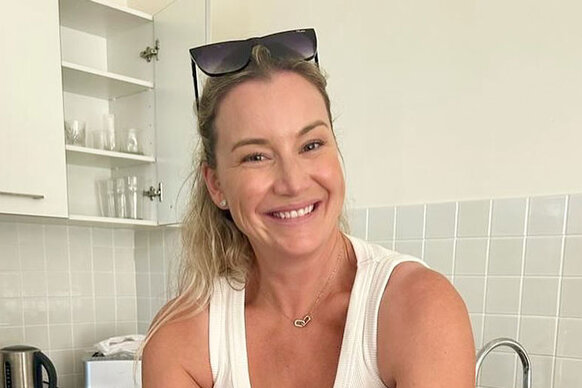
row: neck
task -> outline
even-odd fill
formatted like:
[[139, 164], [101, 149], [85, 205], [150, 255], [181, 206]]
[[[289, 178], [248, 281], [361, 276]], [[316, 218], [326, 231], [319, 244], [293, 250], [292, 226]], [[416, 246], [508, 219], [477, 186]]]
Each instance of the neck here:
[[342, 267], [346, 263], [347, 247], [346, 239], [338, 229], [320, 249], [308, 255], [304, 255], [299, 257], [279, 254], [263, 255], [256, 251], [256, 264], [252, 272], [247, 285], [247, 303], [258, 305], [268, 305], [270, 309], [278, 309], [283, 315], [293, 319], [302, 318], [308, 313], [313, 313], [310, 308], [319, 306], [312, 306], [316, 299], [320, 297], [318, 305], [322, 303], [323, 299], [334, 289]]

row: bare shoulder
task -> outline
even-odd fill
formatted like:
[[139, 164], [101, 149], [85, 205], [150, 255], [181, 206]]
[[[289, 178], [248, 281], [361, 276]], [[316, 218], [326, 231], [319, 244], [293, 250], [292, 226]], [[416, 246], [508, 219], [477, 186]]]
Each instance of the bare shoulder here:
[[208, 346], [208, 307], [198, 313], [172, 321], [164, 325], [155, 333], [147, 344], [143, 353], [142, 370], [143, 388], [151, 388], [173, 387], [180, 388], [201, 388], [212, 387], [213, 383], [210, 366]]
[[379, 313], [378, 324], [378, 364], [383, 381], [390, 387], [406, 388], [420, 386], [469, 388], [474, 386], [475, 351], [471, 327], [466, 307], [461, 297], [446, 277], [415, 262], [403, 262], [394, 269], [384, 293]]

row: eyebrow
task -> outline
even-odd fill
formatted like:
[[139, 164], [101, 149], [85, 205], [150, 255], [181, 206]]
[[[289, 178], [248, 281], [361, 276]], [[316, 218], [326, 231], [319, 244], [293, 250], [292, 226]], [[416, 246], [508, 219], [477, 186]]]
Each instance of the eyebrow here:
[[[247, 145], [264, 145], [269, 144], [267, 140], [263, 138], [246, 138], [248, 139], [243, 139], [235, 143], [232, 148], [231, 152], [240, 147]], [[317, 127], [322, 125], [328, 128], [328, 126], [324, 121], [320, 120], [316, 120], [303, 128], [297, 133], [297, 137], [301, 137]]]

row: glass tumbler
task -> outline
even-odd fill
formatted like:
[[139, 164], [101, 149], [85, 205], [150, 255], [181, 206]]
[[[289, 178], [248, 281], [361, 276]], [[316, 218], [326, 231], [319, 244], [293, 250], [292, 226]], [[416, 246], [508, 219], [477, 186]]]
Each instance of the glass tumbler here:
[[86, 141], [85, 122], [80, 120], [65, 120], [65, 135], [66, 143], [71, 145], [82, 146], [86, 146]]
[[126, 184], [127, 208], [127, 218], [136, 219], [142, 219], [142, 202], [143, 196], [139, 188], [140, 179], [136, 176], [129, 176], [125, 178]]
[[122, 177], [115, 180], [115, 213], [116, 217], [123, 218], [127, 218], [128, 216], [127, 202], [126, 181], [126, 177]]
[[115, 208], [115, 184], [114, 180], [110, 179], [97, 181], [97, 185], [100, 215], [104, 217], [115, 217], [116, 213]]

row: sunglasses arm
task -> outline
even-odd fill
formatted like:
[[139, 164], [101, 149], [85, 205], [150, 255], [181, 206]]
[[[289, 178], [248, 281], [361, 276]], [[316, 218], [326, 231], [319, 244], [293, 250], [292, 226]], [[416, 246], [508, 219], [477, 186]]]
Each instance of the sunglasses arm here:
[[191, 59], [192, 74], [194, 86], [195, 95], [196, 107], [197, 113], [199, 109], [199, 94], [197, 80], [197, 75], [195, 62], [192, 60]]

